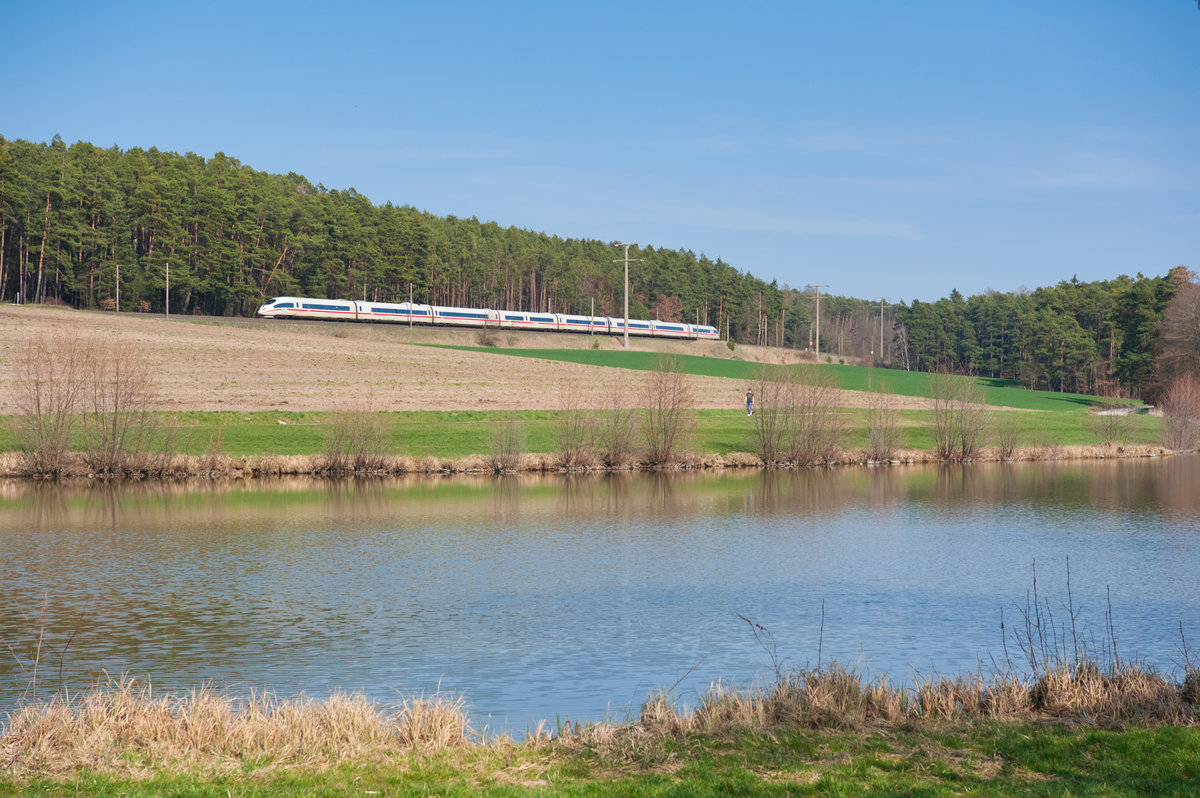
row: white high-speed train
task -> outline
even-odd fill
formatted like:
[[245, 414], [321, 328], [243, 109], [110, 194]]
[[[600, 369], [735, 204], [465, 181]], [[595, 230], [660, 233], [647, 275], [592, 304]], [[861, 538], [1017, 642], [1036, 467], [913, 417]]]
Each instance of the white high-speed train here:
[[[616, 335], [624, 335], [624, 319], [581, 315], [460, 308], [409, 303], [393, 303], [290, 297], [277, 297], [259, 307], [257, 315], [269, 318], [289, 318], [493, 328], [498, 329], [555, 331]], [[629, 336], [718, 340], [718, 330], [711, 326], [653, 320], [629, 319]]]

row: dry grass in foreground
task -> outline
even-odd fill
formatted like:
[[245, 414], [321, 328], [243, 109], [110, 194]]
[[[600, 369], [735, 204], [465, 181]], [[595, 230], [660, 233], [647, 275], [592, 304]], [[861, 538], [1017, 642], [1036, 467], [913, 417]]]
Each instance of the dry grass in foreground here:
[[622, 761], [661, 744], [690, 735], [713, 736], [787, 728], [875, 730], [943, 723], [1053, 721], [1089, 726], [1160, 725], [1195, 726], [1200, 720], [1200, 671], [1190, 667], [1182, 684], [1174, 684], [1146, 669], [1120, 665], [1107, 672], [1090, 663], [1044, 670], [1036, 680], [974, 676], [927, 681], [906, 689], [895, 687], [882, 678], [866, 681], [844, 666], [785, 674], [769, 689], [737, 692], [715, 684], [692, 710], [680, 710], [665, 696], [653, 696], [642, 706], [639, 717], [628, 724], [564, 724], [553, 736], [541, 725], [519, 743], [502, 737], [490, 739], [472, 727], [464, 701], [441, 695], [411, 699], [387, 707], [358, 694], [336, 694], [320, 702], [304, 697], [282, 700], [266, 694], [234, 699], [206, 687], [181, 695], [160, 695], [141, 682], [118, 679], [78, 696], [59, 696], [12, 712], [0, 741], [0, 768], [15, 778], [62, 777], [85, 769], [141, 779], [163, 771], [214, 774], [284, 769], [322, 771], [346, 762], [377, 761], [399, 762], [410, 755], [439, 753], [459, 749], [479, 755], [523, 745], [552, 755], [557, 746], [564, 752], [586, 748]]

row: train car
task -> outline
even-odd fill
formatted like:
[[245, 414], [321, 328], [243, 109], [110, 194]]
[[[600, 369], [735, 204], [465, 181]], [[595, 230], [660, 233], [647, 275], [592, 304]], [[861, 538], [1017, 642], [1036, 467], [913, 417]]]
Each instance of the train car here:
[[432, 324], [433, 310], [430, 306], [405, 302], [399, 303], [365, 302], [355, 302], [359, 321], [367, 321], [389, 323], [418, 324]]
[[432, 324], [439, 325], [478, 327], [487, 326], [493, 312], [485, 309], [474, 309], [443, 306], [432, 306]]
[[608, 319], [604, 317], [580, 316], [569, 314], [559, 314], [560, 330], [565, 331], [595, 334], [609, 334]]
[[[680, 323], [664, 322], [658, 320], [654, 320], [650, 322], [657, 337], [680, 338], [684, 338], [691, 339], [695, 337], [692, 329], [693, 325]], [[631, 319], [631, 328], [633, 323]]]
[[357, 321], [357, 312], [356, 303], [345, 300], [333, 300], [291, 297], [277, 297], [261, 306], [256, 313], [269, 318], [302, 318]]
[[[413, 324], [425, 324], [467, 327], [494, 327], [498, 329], [587, 333], [592, 334], [623, 335], [625, 322], [622, 318], [516, 311], [504, 311], [427, 305], [407, 302], [395, 303], [291, 297], [284, 296], [271, 299], [258, 308], [257, 315], [269, 318], [287, 318]], [[719, 340], [719, 331], [712, 326], [630, 318], [628, 332], [629, 336]]]
[[504, 329], [541, 331], [558, 331], [560, 327], [560, 317], [556, 314], [534, 312], [506, 311], [493, 311], [496, 315], [497, 319], [496, 323], [499, 328]]

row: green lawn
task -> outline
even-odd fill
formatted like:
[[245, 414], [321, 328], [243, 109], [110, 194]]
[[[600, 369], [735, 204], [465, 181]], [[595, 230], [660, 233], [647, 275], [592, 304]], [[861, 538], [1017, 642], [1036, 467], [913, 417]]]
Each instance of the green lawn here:
[[21, 784], [0, 770], [0, 796], [56, 797], [79, 796], [310, 796], [424, 796], [428, 795], [543, 796], [656, 796], [953, 795], [1090, 797], [1195, 796], [1200, 788], [1200, 729], [1184, 727], [1097, 729], [1055, 724], [979, 724], [939, 729], [833, 732], [783, 728], [767, 733], [746, 732], [720, 737], [689, 736], [628, 745], [615, 750], [550, 743], [492, 748], [471, 746], [432, 754], [400, 753], [387, 760], [352, 761], [327, 770], [272, 770], [250, 762], [245, 769], [222, 774], [150, 767], [146, 779], [83, 772]]
[[[217, 412], [162, 413], [157, 418], [169, 432], [170, 449], [181, 454], [242, 456], [319, 454], [325, 451], [325, 439], [332, 413], [268, 411], [251, 413]], [[389, 454], [458, 458], [490, 452], [493, 428], [498, 420], [514, 417], [520, 421], [526, 439], [524, 450], [533, 453], [556, 453], [560, 411], [542, 410], [538, 411], [422, 411], [385, 413], [389, 427]], [[1049, 413], [994, 411], [989, 422], [993, 425], [1003, 417], [1015, 418], [1020, 427], [1019, 446], [1050, 445], [1088, 445], [1101, 442], [1093, 417], [1086, 413], [1064, 411]], [[721, 455], [755, 451], [754, 422], [740, 410], [704, 409], [695, 413], [695, 432], [686, 450], [696, 453]], [[905, 410], [898, 413], [902, 449], [932, 449], [931, 412]], [[1128, 427], [1119, 440], [1127, 444], [1152, 444], [1161, 441], [1161, 420], [1143, 415], [1127, 418]], [[847, 432], [843, 447], [853, 450], [867, 445], [865, 410], [847, 410], [843, 412]], [[0, 452], [18, 448], [13, 418], [0, 418]]]
[[[836, 387], [852, 390], [885, 392], [907, 396], [932, 397], [931, 381], [936, 375], [921, 372], [832, 364], [821, 366], [789, 366], [796, 370], [820, 368], [833, 375]], [[659, 368], [663, 356], [652, 352], [574, 349], [506, 349], [481, 347], [448, 346], [440, 347], [493, 354], [637, 370], [651, 370]], [[1014, 381], [980, 377], [971, 378], [978, 384], [989, 404], [1003, 407], [1060, 412], [1069, 411], [1085, 411], [1100, 401], [1097, 397], [1087, 395], [1027, 390]], [[762, 364], [747, 361], [689, 355], [674, 355], [674, 359], [687, 374], [728, 378], [751, 383], [761, 375]]]

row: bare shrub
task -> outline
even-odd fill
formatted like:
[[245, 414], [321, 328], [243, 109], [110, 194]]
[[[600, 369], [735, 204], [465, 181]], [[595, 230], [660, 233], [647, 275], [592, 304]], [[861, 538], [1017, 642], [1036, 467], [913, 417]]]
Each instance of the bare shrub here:
[[994, 439], [996, 443], [996, 452], [998, 459], [1005, 461], [1013, 460], [1016, 456], [1020, 440], [1020, 426], [1016, 413], [1008, 412], [1000, 415], [994, 426]]
[[151, 451], [159, 428], [151, 409], [153, 390], [149, 365], [135, 346], [116, 343], [90, 347], [84, 383], [83, 412], [84, 461], [94, 474], [106, 477], [118, 477], [141, 473], [162, 472], [161, 458], [155, 459]]
[[657, 465], [666, 465], [675, 460], [693, 424], [691, 387], [687, 376], [676, 358], [664, 356], [659, 359], [658, 368], [647, 373], [644, 390], [643, 432], [648, 462]]
[[554, 428], [562, 467], [571, 470], [589, 467], [594, 459], [592, 452], [592, 437], [593, 427], [586, 407], [585, 394], [573, 380], [567, 378], [559, 382], [559, 410]]
[[1063, 455], [1063, 447], [1055, 442], [1048, 433], [1042, 432], [1036, 435], [1032, 446], [1029, 451], [1029, 459], [1039, 461], [1051, 461], [1060, 459]]
[[76, 459], [72, 452], [73, 436], [78, 427], [83, 462], [95, 476], [163, 475], [170, 468], [169, 437], [161, 428], [151, 408], [154, 396], [150, 369], [138, 348], [118, 341], [85, 344], [79, 337], [36, 338], [27, 348], [23, 374], [18, 381], [18, 399], [22, 412], [15, 426], [22, 455], [21, 471], [30, 476], [62, 477], [68, 464]]
[[598, 454], [607, 467], [620, 468], [630, 465], [635, 458], [636, 420], [636, 412], [627, 405], [625, 388], [620, 382], [611, 386], [603, 394], [604, 407], [593, 417], [592, 439]]
[[755, 408], [753, 424], [756, 452], [765, 465], [780, 464], [786, 460], [791, 438], [791, 424], [794, 419], [794, 409], [791, 401], [794, 396], [789, 373], [785, 367], [780, 365], [760, 364], [757, 368], [757, 377], [754, 382]]
[[988, 416], [982, 391], [975, 379], [970, 377], [937, 373], [932, 376], [930, 385], [933, 402], [933, 431], [936, 456], [943, 461], [962, 462], [973, 460], [978, 456], [980, 441], [986, 430]]
[[868, 437], [867, 458], [878, 463], [893, 459], [900, 445], [899, 414], [892, 396], [888, 391], [886, 383], [881, 384], [879, 392], [872, 392], [872, 384], [868, 381], [867, 433]]
[[386, 470], [389, 426], [386, 414], [366, 409], [351, 411], [336, 412], [331, 415], [324, 435], [325, 449], [318, 469], [324, 473], [334, 474], [379, 472]]
[[1176, 450], [1192, 450], [1200, 446], [1200, 380], [1189, 373], [1175, 379], [1164, 394], [1161, 408], [1165, 422], [1164, 445], [1168, 448]]
[[1115, 384], [1105, 390], [1100, 401], [1093, 405], [1090, 421], [1099, 441], [1107, 445], [1127, 440], [1133, 423], [1133, 410], [1128, 401], [1132, 396], [1129, 391]]
[[484, 326], [478, 329], [476, 333], [476, 341], [478, 346], [491, 348], [497, 346], [499, 334], [497, 329], [492, 327]]
[[832, 373], [820, 367], [810, 367], [796, 372], [790, 386], [792, 396], [790, 400], [793, 416], [790, 423], [791, 431], [788, 455], [790, 461], [800, 465], [816, 465], [832, 463], [838, 459], [846, 430], [844, 416], [836, 409], [837, 391]]
[[82, 406], [84, 379], [87, 373], [90, 350], [80, 338], [63, 336], [43, 337], [32, 340], [26, 351], [21, 374], [17, 380], [17, 400], [21, 415], [16, 419], [15, 430], [21, 457], [20, 471], [26, 475], [57, 478], [62, 475], [70, 459], [72, 436]]
[[520, 464], [521, 457], [525, 449], [527, 437], [524, 425], [520, 417], [514, 413], [504, 413], [493, 423], [489, 447], [489, 465], [494, 473], [509, 473], [516, 472]]

